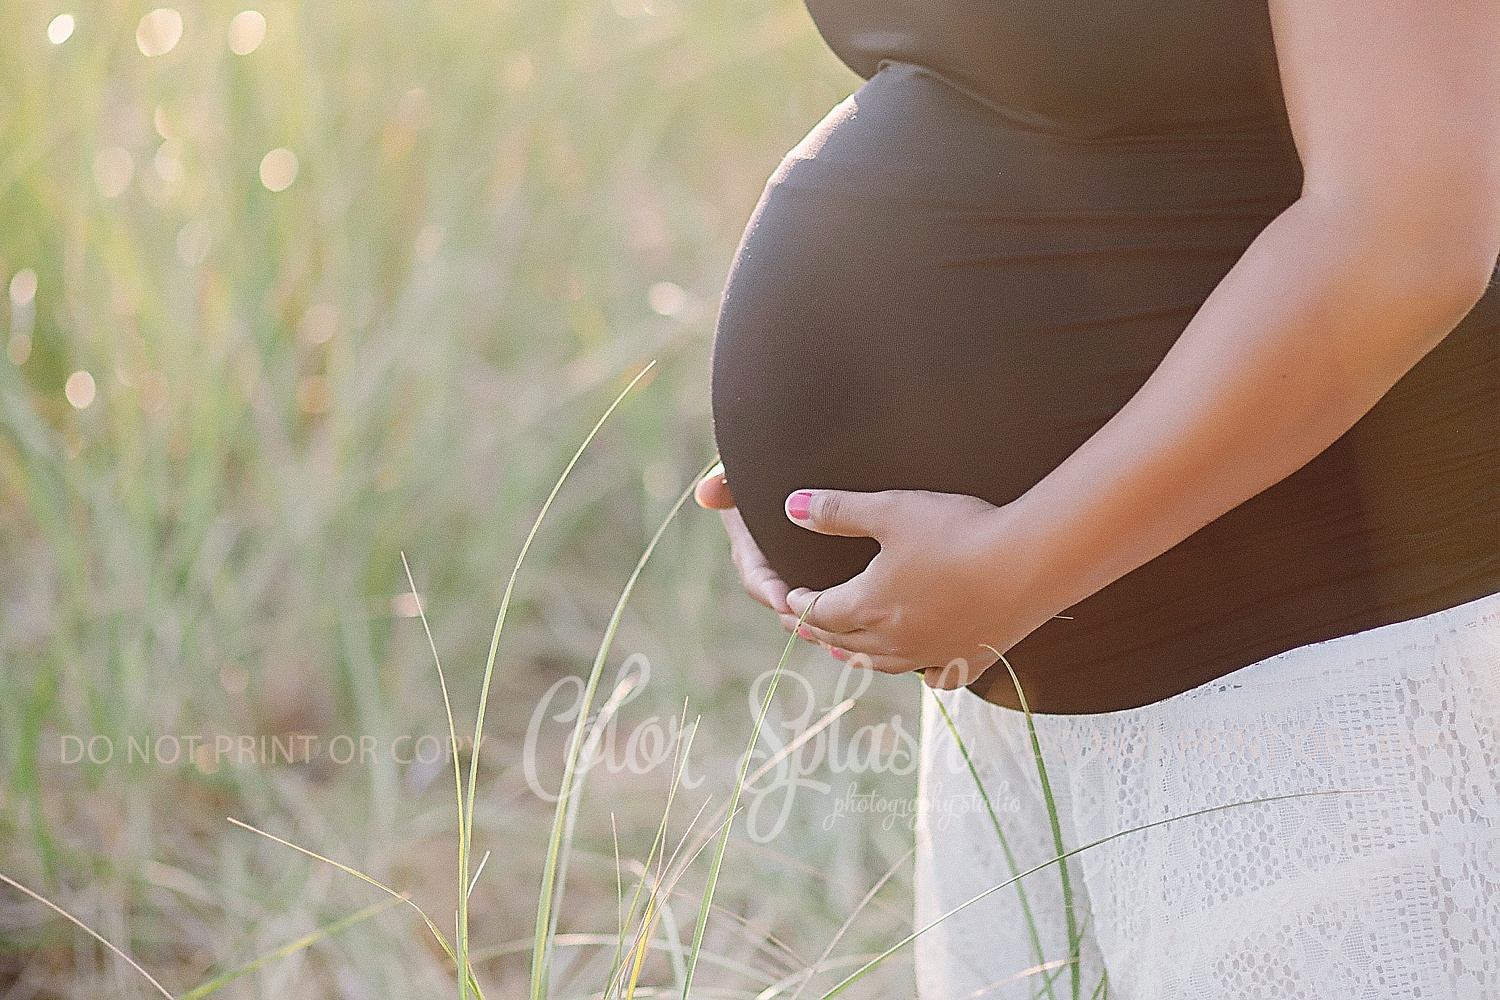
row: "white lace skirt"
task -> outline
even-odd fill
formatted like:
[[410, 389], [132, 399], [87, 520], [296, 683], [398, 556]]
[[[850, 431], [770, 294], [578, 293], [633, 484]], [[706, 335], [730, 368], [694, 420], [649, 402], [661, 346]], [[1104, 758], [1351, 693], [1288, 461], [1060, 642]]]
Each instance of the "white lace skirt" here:
[[[917, 938], [918, 995], [924, 1000], [1053, 997], [1135, 1000], [1495, 1000], [1500, 997], [1500, 594], [1435, 614], [1292, 650], [1158, 703], [1113, 713], [1032, 717], [1058, 818], [1051, 820], [1024, 715], [960, 691], [925, 694], [916, 873], [916, 923], [922, 928], [981, 893], [1065, 851], [1161, 820], [1226, 806], [1115, 838], [1066, 859], [1066, 891], [1061, 866], [1054, 863], [969, 905]], [[989, 797], [987, 806], [938, 706], [941, 697]]]

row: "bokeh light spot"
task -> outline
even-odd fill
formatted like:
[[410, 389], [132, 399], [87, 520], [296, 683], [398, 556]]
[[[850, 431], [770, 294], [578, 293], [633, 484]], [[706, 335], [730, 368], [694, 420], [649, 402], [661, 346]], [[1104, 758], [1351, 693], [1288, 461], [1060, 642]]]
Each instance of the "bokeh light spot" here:
[[9, 295], [12, 303], [17, 306], [25, 306], [31, 304], [35, 297], [38, 285], [38, 279], [35, 271], [29, 267], [15, 273], [9, 285]]
[[211, 247], [211, 236], [208, 225], [199, 219], [186, 223], [179, 231], [176, 243], [179, 259], [185, 264], [191, 266], [200, 265], [206, 261]]
[[66, 399], [75, 409], [82, 410], [87, 408], [94, 402], [96, 395], [96, 384], [92, 375], [87, 370], [80, 370], [72, 373], [66, 381], [64, 391]]
[[297, 336], [303, 343], [314, 346], [323, 344], [331, 340], [337, 331], [339, 319], [338, 311], [332, 304], [320, 303], [312, 306], [304, 313], [297, 326]]
[[139, 50], [147, 57], [157, 57], [169, 53], [180, 41], [183, 30], [183, 21], [180, 13], [172, 8], [158, 8], [146, 14], [137, 25], [136, 39]]
[[266, 36], [267, 24], [265, 17], [258, 11], [252, 9], [239, 12], [230, 22], [228, 32], [228, 46], [234, 54], [242, 56], [252, 53], [262, 44]]
[[182, 161], [182, 150], [181, 143], [168, 139], [161, 144], [153, 160], [154, 169], [160, 178], [166, 183], [175, 183], [182, 180], [185, 175], [185, 171]]
[[7, 346], [7, 357], [14, 366], [19, 367], [25, 364], [30, 356], [32, 344], [30, 335], [13, 332]]
[[128, 151], [118, 146], [109, 146], [101, 150], [94, 160], [93, 171], [96, 184], [101, 194], [107, 198], [115, 198], [122, 194], [129, 186], [133, 177], [134, 167], [132, 157]]
[[47, 27], [47, 39], [54, 45], [60, 45], [71, 37], [75, 29], [75, 17], [70, 13], [63, 13], [54, 17]]
[[260, 164], [259, 175], [264, 187], [273, 192], [280, 192], [289, 187], [296, 179], [299, 168], [298, 157], [288, 149], [279, 147], [266, 153]]
[[140, 373], [137, 382], [142, 408], [150, 413], [159, 413], [167, 404], [169, 387], [165, 376], [160, 372], [148, 369]]
[[648, 302], [653, 311], [663, 316], [669, 317], [674, 316], [681, 312], [687, 301], [687, 292], [675, 282], [661, 281], [652, 285], [648, 292]]

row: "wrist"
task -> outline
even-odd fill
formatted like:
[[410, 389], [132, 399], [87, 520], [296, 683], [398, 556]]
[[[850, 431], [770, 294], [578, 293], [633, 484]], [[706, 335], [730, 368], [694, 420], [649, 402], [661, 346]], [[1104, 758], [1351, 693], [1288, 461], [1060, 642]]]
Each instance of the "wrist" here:
[[1017, 500], [988, 512], [983, 543], [986, 564], [1001, 577], [996, 589], [1002, 608], [997, 609], [998, 620], [1016, 622], [1023, 631], [1015, 641], [1087, 595], [1073, 596], [1056, 557], [1060, 550], [1056, 518], [1026, 494]]

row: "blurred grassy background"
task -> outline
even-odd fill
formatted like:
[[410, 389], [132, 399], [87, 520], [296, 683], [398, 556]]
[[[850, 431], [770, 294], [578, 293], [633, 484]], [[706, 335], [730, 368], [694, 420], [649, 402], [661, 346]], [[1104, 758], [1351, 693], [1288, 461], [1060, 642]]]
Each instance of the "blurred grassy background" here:
[[[528, 956], [504, 945], [529, 936], [550, 808], [529, 792], [520, 764], [532, 707], [557, 678], [586, 670], [620, 584], [673, 498], [710, 455], [707, 361], [718, 291], [743, 223], [779, 156], [858, 82], [828, 54], [795, 0], [475, 0], [427, 5], [376, 0], [241, 5], [205, 2], [158, 14], [138, 2], [57, 6], [8, 0], [0, 15], [0, 568], [0, 869], [48, 895], [134, 954], [175, 992], [376, 900], [370, 888], [228, 826], [226, 814], [257, 823], [407, 889], [441, 922], [454, 906], [452, 787], [439, 769], [397, 764], [385, 750], [396, 736], [446, 733], [435, 675], [400, 569], [408, 553], [452, 683], [461, 732], [472, 720], [480, 670], [504, 579], [539, 503], [590, 422], [646, 360], [661, 362], [587, 456], [539, 539], [500, 653], [475, 850], [497, 850], [475, 892], [475, 938], [492, 998], [518, 993]], [[682, 710], [705, 717], [693, 754], [707, 782], [676, 809], [678, 834], [708, 793], [720, 802], [751, 725], [746, 688], [777, 659], [785, 636], [733, 581], [718, 519], [690, 508], [669, 532], [628, 615], [605, 678], [631, 652], [650, 657], [653, 679], [622, 714], [621, 732]], [[854, 816], [824, 829], [836, 777], [832, 794], [803, 793], [788, 829], [766, 845], [734, 841], [708, 950], [740, 970], [704, 966], [703, 995], [749, 996], [814, 957], [871, 884], [906, 851], [911, 834]], [[454, 995], [451, 980], [412, 914], [393, 911], [225, 990], [224, 997], [405, 998]], [[147, 986], [59, 919], [15, 893], [0, 889], [0, 998], [148, 996]], [[614, 932], [613, 815], [623, 855], [643, 857], [666, 794], [667, 767], [642, 776], [594, 774], [586, 794], [562, 930]], [[383, 751], [365, 765], [125, 761], [128, 737], [292, 734], [375, 736]], [[858, 921], [844, 952], [891, 942], [910, 921], [904, 873]], [[863, 698], [843, 730], [901, 713], [915, 732], [916, 686], [884, 681]], [[836, 678], [828, 658], [804, 648], [793, 661], [828, 705]], [[114, 743], [108, 764], [63, 764], [66, 735]], [[912, 795], [912, 775], [864, 775], [860, 789]], [[563, 725], [548, 723], [541, 770], [560, 761]], [[870, 994], [909, 993], [909, 970], [897, 966]], [[652, 958], [645, 980], [669, 989], [672, 963]], [[586, 970], [560, 981], [573, 996], [599, 989]], [[801, 688], [790, 688], [773, 724], [800, 713]]]

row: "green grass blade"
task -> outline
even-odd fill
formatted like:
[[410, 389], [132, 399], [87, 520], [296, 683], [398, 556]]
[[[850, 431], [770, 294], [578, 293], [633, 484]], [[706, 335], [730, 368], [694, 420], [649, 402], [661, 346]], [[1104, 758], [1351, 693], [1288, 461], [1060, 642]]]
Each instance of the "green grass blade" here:
[[[417, 588], [404, 550], [401, 554], [402, 563], [424, 632], [426, 636], [438, 675], [450, 736], [450, 753], [452, 758], [455, 783], [458, 826], [457, 834], [458, 840], [461, 906], [466, 906], [468, 895], [472, 890], [473, 880], [466, 887], [463, 883], [463, 877], [467, 872], [471, 841], [464, 809], [463, 786], [455, 720], [445, 675], [425, 611], [425, 607]], [[460, 983], [463, 979], [466, 969], [460, 968]], [[463, 937], [462, 924], [458, 933]]]
[[646, 881], [649, 877], [652, 861], [656, 859], [657, 852], [664, 848], [671, 809], [682, 779], [691, 745], [702, 717], [694, 721], [691, 731], [687, 732], [685, 740], [676, 751], [677, 758], [673, 770], [673, 779], [669, 788], [667, 801], [650, 850], [642, 869], [642, 877], [637, 883], [629, 909], [620, 919], [617, 946], [606, 982], [605, 997], [613, 989], [617, 976], [622, 969], [626, 931], [634, 919]]
[[[697, 921], [685, 979], [683, 985], [683, 1000], [689, 1000], [692, 982], [719, 874], [740, 796], [748, 774], [751, 757], [760, 735], [779, 680], [797, 640], [795, 631], [789, 638], [769, 683], [756, 723], [752, 731], [726, 811], [726, 817], [711, 867]], [[799, 628], [816, 603], [815, 596], [798, 620]]]
[[[464, 967], [458, 964], [457, 954], [437, 926], [419, 905], [414, 902], [407, 893], [399, 892], [363, 872], [232, 817], [226, 817], [230, 823], [264, 838], [334, 867], [367, 883], [412, 907], [422, 919], [448, 959], [453, 962], [462, 976]], [[469, 988], [482, 1000], [483, 996], [476, 981], [469, 975]]]
[[[569, 812], [582, 744], [590, 710], [603, 671], [603, 667], [623, 616], [626, 605], [648, 561], [673, 520], [691, 496], [697, 481], [711, 469], [716, 459], [707, 464], [680, 495], [641, 554], [617, 601], [594, 661], [581, 699], [565, 765], [557, 802], [537, 910], [531, 989], [531, 1000], [545, 1000], [548, 989], [548, 936], [555, 927], [554, 906], [565, 825]], [[472, 805], [474, 775], [471, 771], [470, 801]], [[487, 669], [485, 684], [489, 685]]]
[[621, 680], [604, 704], [590, 729], [589, 736], [580, 754], [580, 759], [585, 762], [577, 774], [564, 824], [556, 867], [555, 884], [550, 925], [547, 932], [548, 936], [556, 934], [571, 856], [571, 845], [581, 799], [582, 787], [599, 745], [619, 708], [639, 682], [638, 675], [632, 674]]
[[271, 962], [303, 950], [324, 939], [375, 916], [402, 902], [400, 897], [383, 901], [311, 933], [304, 937], [256, 959], [250, 963], [223, 974], [182, 995], [178, 1000], [200, 1000], [243, 976], [253, 972]]
[[[1019, 866], [1005, 836], [994, 808], [966, 745], [959, 734], [950, 714], [940, 698], [930, 695], [936, 703], [948, 729], [956, 743], [978, 790], [995, 831], [1008, 867], [1012, 875], [1018, 874]], [[1016, 887], [1020, 905], [1024, 916], [1036, 963], [1040, 964], [1047, 961], [1042, 946], [1038, 929], [1023, 886], [1018, 880]], [[1053, 996], [1049, 981], [1048, 996]]]
[[1067, 858], [1128, 835], [1145, 831], [1159, 826], [1229, 809], [1320, 795], [1353, 794], [1379, 790], [1371, 788], [1322, 790], [1271, 796], [1218, 805], [1151, 822], [1105, 836], [1041, 863], [1007, 880], [985, 890], [905, 937], [859, 969], [822, 996], [819, 1000], [831, 1000], [895, 953], [938, 924], [991, 894], [1009, 886], [1019, 879], [1042, 870]]
[[[1056, 851], [1060, 859], [1066, 859], [1067, 848], [1063, 840], [1059, 816], [1031, 711], [1018, 677], [1005, 656], [992, 647], [985, 645], [1003, 663], [1011, 678], [1024, 714]], [[1075, 959], [1070, 976], [1073, 1000], [1081, 1000], [1081, 970], [1076, 960], [1081, 953], [1081, 936], [1075, 912], [1072, 885], [1066, 860], [1059, 860], [1059, 873], [1063, 898], [1063, 907], [1069, 944], [1069, 955]]]
[[468, 966], [468, 901], [464, 893], [470, 881], [469, 862], [472, 850], [472, 829], [478, 768], [487, 702], [501, 635], [520, 569], [545, 517], [570, 474], [604, 424], [627, 395], [656, 364], [653, 359], [621, 391], [598, 419], [570, 458], [535, 518], [510, 573], [497, 615], [482, 680], [471, 752], [467, 796], [459, 789], [460, 796], [464, 797], [463, 816], [460, 826], [461, 847], [460, 855], [457, 946], [460, 971], [460, 1000], [468, 1000], [465, 985], [472, 980], [472, 971]]
[[[915, 846], [906, 852], [896, 863], [891, 866], [863, 897], [830, 940], [818, 958], [807, 970], [806, 975], [788, 1000], [798, 1000], [815, 975], [823, 968], [830, 958], [834, 950], [858, 917], [895, 873], [911, 859], [915, 853]], [[763, 995], [755, 1000], [770, 1000]]]

